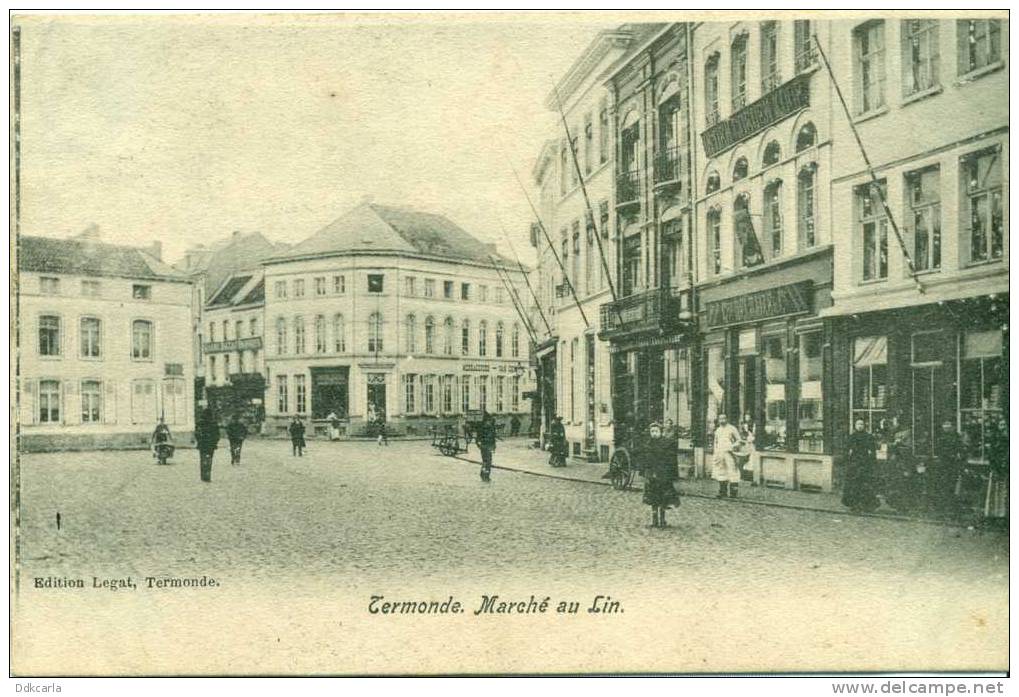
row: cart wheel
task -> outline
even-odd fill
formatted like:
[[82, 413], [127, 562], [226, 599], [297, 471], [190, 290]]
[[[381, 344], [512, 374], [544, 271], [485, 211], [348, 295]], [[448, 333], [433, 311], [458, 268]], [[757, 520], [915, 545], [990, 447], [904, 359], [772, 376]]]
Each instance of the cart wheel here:
[[624, 447], [615, 451], [610, 461], [611, 483], [614, 488], [620, 490], [627, 488], [632, 481], [633, 475], [631, 468], [631, 460], [629, 454]]

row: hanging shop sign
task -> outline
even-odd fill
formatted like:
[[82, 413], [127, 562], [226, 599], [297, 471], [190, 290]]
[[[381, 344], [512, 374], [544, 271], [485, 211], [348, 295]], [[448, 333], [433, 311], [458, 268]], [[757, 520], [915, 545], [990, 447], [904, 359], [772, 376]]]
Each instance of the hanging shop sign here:
[[791, 79], [738, 111], [729, 118], [710, 127], [702, 133], [703, 146], [707, 157], [712, 157], [749, 138], [782, 119], [800, 110], [809, 106], [809, 84], [810, 74], [806, 73]]
[[812, 281], [803, 281], [721, 300], [705, 303], [706, 324], [708, 328], [716, 328], [811, 312], [811, 301]]

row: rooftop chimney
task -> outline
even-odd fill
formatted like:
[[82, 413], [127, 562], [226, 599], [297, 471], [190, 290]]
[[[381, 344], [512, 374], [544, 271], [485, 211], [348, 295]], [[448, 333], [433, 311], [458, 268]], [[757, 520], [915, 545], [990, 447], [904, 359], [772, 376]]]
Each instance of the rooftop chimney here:
[[94, 241], [98, 241], [101, 236], [99, 226], [93, 222], [86, 227], [85, 230], [80, 233], [76, 237], [76, 239]]
[[153, 241], [147, 250], [149, 254], [158, 260], [162, 262], [162, 245], [161, 241]]

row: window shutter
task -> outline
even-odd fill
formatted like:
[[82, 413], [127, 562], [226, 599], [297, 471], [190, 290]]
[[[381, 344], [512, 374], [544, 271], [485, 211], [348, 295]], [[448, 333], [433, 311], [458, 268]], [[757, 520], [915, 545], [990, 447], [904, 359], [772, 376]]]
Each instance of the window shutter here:
[[34, 379], [27, 379], [21, 378], [20, 405], [20, 421], [22, 425], [31, 425], [36, 423], [37, 413], [37, 381]]
[[102, 406], [103, 410], [103, 422], [107, 424], [113, 424], [117, 423], [117, 384], [113, 381], [106, 381], [104, 384], [104, 397]]
[[81, 408], [79, 386], [77, 382], [73, 380], [64, 380], [63, 387], [62, 422], [66, 425], [75, 425], [81, 423]]

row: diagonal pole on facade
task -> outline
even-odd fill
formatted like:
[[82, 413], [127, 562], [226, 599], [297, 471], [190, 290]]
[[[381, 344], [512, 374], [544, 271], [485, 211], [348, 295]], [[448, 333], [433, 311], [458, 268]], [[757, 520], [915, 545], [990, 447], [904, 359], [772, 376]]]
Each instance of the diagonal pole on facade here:
[[871, 179], [871, 189], [875, 191], [880, 200], [886, 216], [890, 222], [900, 249], [906, 261], [910, 275], [918, 292], [924, 294], [925, 288], [917, 276], [916, 267], [900, 230], [888, 205], [885, 193], [880, 185], [859, 133], [856, 127], [846, 101], [826, 55], [816, 34], [813, 35], [814, 42], [825, 66], [840, 102], [848, 124], [859, 148]]
[[616, 313], [621, 326], [624, 324], [611, 272], [606, 259], [596, 221], [586, 186], [565, 114], [563, 106], [558, 93], [558, 87], [554, 87], [557, 105], [577, 176], [580, 185], [591, 226], [594, 228], [595, 237], [603, 270], [607, 281]]
[[538, 343], [537, 332], [531, 319], [528, 315], [516, 286], [509, 274], [509, 270], [501, 265], [501, 261], [493, 260], [501, 270], [501, 274], [504, 279], [503, 283], [507, 290], [525, 326], [535, 345]]
[[537, 345], [536, 335], [533, 328], [520, 305], [518, 299], [515, 295], [506, 272], [494, 255], [488, 255], [499, 277], [500, 281], [506, 290], [517, 314], [523, 323], [533, 345]]
[[539, 314], [546, 328], [548, 335], [551, 337], [553, 333], [550, 325], [543, 311], [539, 300], [529, 281], [528, 276], [512, 243], [504, 228], [502, 231], [504, 239], [510, 247], [528, 290], [535, 303]]
[[548, 232], [541, 220], [540, 216], [515, 168], [510, 165], [515, 177], [525, 196], [547, 243], [557, 263], [563, 274], [563, 278], [569, 289], [580, 314], [587, 329], [591, 326], [583, 309], [579, 302], [576, 291], [571, 281], [563, 263], [552, 242]]

